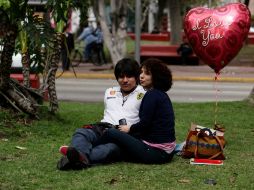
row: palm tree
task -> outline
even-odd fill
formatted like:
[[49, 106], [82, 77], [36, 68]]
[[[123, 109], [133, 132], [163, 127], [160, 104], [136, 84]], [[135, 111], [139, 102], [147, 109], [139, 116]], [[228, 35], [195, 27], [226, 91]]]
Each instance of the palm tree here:
[[18, 24], [21, 20], [25, 18], [26, 13], [26, 9], [28, 0], [20, 1], [22, 0], [10, 1], [4, 0], [6, 1], [1, 1], [0, 7], [1, 25], [1, 34], [3, 45], [3, 49], [1, 54], [0, 73], [0, 95], [15, 108], [21, 112], [26, 112], [32, 115], [36, 116], [36, 105], [34, 101], [28, 98], [31, 97], [25, 87], [22, 87], [12, 80], [10, 78], [10, 73], [12, 61], [12, 56], [14, 52], [15, 48], [15, 41], [18, 35]]
[[[1, 101], [0, 104], [10, 105], [20, 112], [25, 112], [31, 115], [38, 117], [38, 103], [42, 100], [44, 91], [48, 88], [50, 101], [50, 111], [54, 113], [57, 111], [58, 105], [55, 87], [55, 76], [60, 56], [61, 47], [63, 40], [63, 27], [67, 20], [67, 10], [71, 7], [81, 7], [80, 9], [84, 11], [87, 4], [76, 0], [49, 0], [47, 5], [52, 8], [52, 13], [56, 13], [56, 20], [58, 25], [57, 29], [54, 33], [48, 22], [34, 15], [33, 11], [29, 9], [28, 0], [0, 0], [0, 14], [1, 18], [0, 23], [0, 36], [3, 47], [1, 55], [0, 70], [0, 96], [6, 101]], [[18, 46], [22, 55], [22, 60], [24, 79], [24, 85], [19, 84], [10, 78], [10, 73], [12, 61], [12, 55]], [[29, 75], [31, 66], [30, 62], [33, 62], [38, 72], [44, 72], [43, 86], [38, 90], [29, 88]], [[19, 43], [15, 43], [17, 40]], [[50, 35], [51, 39], [48, 38]]]
[[52, 113], [56, 113], [58, 109], [58, 103], [55, 84], [56, 73], [58, 68], [58, 64], [60, 60], [60, 56], [63, 43], [64, 44], [66, 44], [66, 39], [64, 33], [64, 28], [66, 27], [68, 19], [68, 12], [72, 9], [79, 8], [83, 15], [83, 12], [86, 12], [88, 5], [89, 2], [81, 2], [74, 0], [48, 0], [46, 6], [50, 11], [51, 9], [51, 14], [56, 24], [55, 31], [53, 38], [53, 51], [50, 61], [49, 66], [48, 81], [47, 79], [49, 97], [50, 105], [50, 110]]

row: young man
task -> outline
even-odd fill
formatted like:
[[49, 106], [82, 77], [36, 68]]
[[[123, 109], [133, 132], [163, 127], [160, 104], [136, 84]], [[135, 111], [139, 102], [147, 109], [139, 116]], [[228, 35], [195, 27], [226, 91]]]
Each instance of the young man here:
[[85, 126], [76, 130], [72, 137], [71, 146], [64, 146], [60, 147], [60, 151], [64, 156], [58, 161], [57, 168], [61, 170], [76, 169], [82, 169], [94, 164], [115, 161], [121, 159], [120, 155], [120, 150], [117, 145], [112, 143], [96, 145], [105, 130], [112, 127], [119, 125], [119, 120], [126, 119], [127, 124], [131, 125], [139, 121], [139, 110], [141, 101], [145, 93], [144, 89], [138, 85], [140, 70], [138, 63], [134, 60], [128, 58], [124, 58], [117, 63], [114, 73], [119, 86], [106, 89], [104, 100], [104, 104], [105, 106], [103, 119], [98, 123]]

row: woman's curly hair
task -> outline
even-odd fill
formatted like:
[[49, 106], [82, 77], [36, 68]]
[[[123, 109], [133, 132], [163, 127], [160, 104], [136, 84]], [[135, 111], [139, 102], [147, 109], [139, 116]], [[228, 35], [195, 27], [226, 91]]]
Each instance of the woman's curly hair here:
[[172, 84], [172, 75], [171, 71], [167, 66], [165, 63], [158, 59], [152, 58], [150, 58], [146, 60], [141, 64], [141, 67], [145, 68], [148, 73], [152, 75], [152, 82], [153, 88], [164, 91], [165, 92], [169, 90], [171, 88]]

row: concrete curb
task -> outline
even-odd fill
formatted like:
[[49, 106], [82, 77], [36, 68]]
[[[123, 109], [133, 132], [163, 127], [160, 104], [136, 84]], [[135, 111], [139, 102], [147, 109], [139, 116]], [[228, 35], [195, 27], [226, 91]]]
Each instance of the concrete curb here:
[[[76, 77], [74, 73], [65, 73], [57, 72], [56, 76], [58, 77], [56, 78], [68, 78], [87, 79], [115, 79], [115, 78], [114, 74], [106, 73], [76, 73]], [[187, 76], [188, 77], [179, 76], [175, 76], [174, 75], [173, 80], [180, 81], [214, 81], [214, 78], [212, 77], [198, 77], [200, 76], [195, 77]], [[232, 77], [221, 77], [217, 80], [219, 81], [228, 82], [241, 82], [252, 83], [254, 82], [254, 78], [250, 78]]]
[[[248, 78], [232, 77], [221, 77], [217, 80], [223, 82], [241, 82], [252, 83], [254, 82], [254, 78]], [[211, 77], [179, 77], [175, 76], [177, 77], [173, 77], [174, 80], [183, 81], [214, 81], [215, 79]]]
[[64, 73], [62, 74], [61, 72], [57, 72], [57, 75], [56, 73], [57, 78], [69, 78], [86, 79], [115, 79], [115, 78], [114, 74], [113, 74], [107, 73], [109, 74], [103, 73], [76, 73], [76, 77], [74, 73]]

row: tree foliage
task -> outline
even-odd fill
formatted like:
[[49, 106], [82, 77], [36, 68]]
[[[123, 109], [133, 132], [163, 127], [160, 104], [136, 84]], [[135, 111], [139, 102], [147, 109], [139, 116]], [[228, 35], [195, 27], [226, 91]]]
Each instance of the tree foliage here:
[[[36, 16], [28, 4], [28, 0], [1, 0], [0, 5], [0, 14], [1, 18], [0, 22], [1, 26], [0, 31], [0, 36], [3, 48], [1, 55], [0, 70], [0, 96], [6, 101], [1, 101], [1, 106], [13, 107], [18, 111], [23, 111], [29, 114], [38, 117], [38, 103], [42, 100], [44, 92], [48, 89], [50, 98], [50, 109], [54, 114], [57, 110], [57, 99], [55, 87], [55, 76], [59, 61], [62, 43], [64, 39], [63, 30], [66, 25], [68, 18], [68, 11], [72, 8], [79, 8], [82, 14], [84, 15], [87, 9], [89, 3], [76, 0], [48, 0], [47, 2], [46, 9], [49, 9], [55, 19], [58, 26], [55, 31], [51, 28], [48, 17], [42, 17]], [[43, 72], [43, 83], [40, 89], [31, 89], [29, 85], [21, 85], [13, 81], [10, 77], [10, 73], [12, 61], [12, 56], [14, 52], [18, 52], [22, 54], [22, 59], [24, 80], [29, 77], [29, 73], [32, 65], [36, 67], [36, 72]], [[27, 84], [30, 84], [29, 80]]]

